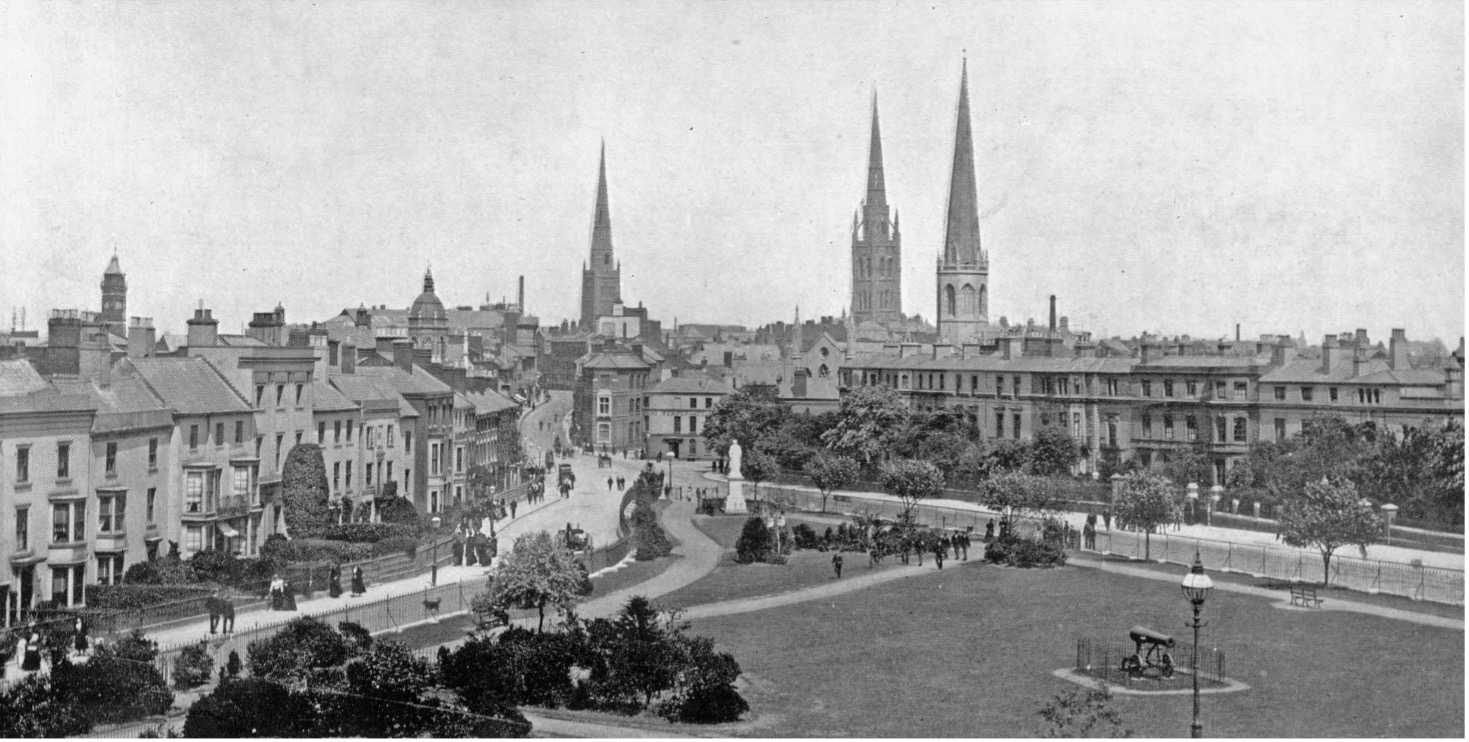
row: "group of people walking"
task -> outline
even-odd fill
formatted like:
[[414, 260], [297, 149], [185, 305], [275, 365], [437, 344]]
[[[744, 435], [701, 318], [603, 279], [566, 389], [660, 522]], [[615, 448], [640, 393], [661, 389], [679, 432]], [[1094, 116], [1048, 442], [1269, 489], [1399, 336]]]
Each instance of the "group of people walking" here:
[[[15, 659], [19, 671], [25, 673], [36, 673], [43, 669], [43, 653], [47, 648], [48, 641], [43, 634], [42, 628], [32, 619], [19, 635], [16, 646]], [[73, 618], [72, 631], [69, 637], [63, 634], [51, 636], [52, 641], [65, 642], [58, 651], [75, 655], [85, 655], [92, 646], [86, 624], [81, 616]]]

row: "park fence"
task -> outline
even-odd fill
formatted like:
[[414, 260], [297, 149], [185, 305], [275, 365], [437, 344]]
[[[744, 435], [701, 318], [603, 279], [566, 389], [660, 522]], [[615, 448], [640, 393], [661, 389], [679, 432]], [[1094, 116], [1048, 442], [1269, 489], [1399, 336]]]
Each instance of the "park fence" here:
[[[1147, 666], [1147, 657], [1139, 657], [1143, 662], [1143, 670], [1135, 674], [1123, 668], [1123, 663], [1137, 653], [1136, 645], [1124, 639], [1111, 640], [1092, 638], [1077, 638], [1074, 671], [1117, 685], [1132, 686], [1141, 683], [1156, 684], [1164, 679], [1157, 664]], [[1174, 673], [1197, 674], [1201, 680], [1221, 684], [1227, 684], [1225, 652], [1215, 647], [1199, 647], [1196, 655], [1192, 643], [1175, 640], [1174, 646], [1167, 649]]]
[[[1327, 575], [1320, 555], [1303, 550], [1259, 544], [1243, 544], [1159, 533], [1148, 536], [1141, 532], [1112, 530], [1096, 532], [1096, 552], [1187, 565], [1193, 563], [1196, 552], [1208, 570], [1247, 574], [1259, 579], [1323, 584]], [[1464, 605], [1465, 584], [1463, 571], [1410, 564], [1356, 558], [1338, 553], [1331, 560], [1330, 585], [1373, 594], [1381, 593], [1426, 601]]]

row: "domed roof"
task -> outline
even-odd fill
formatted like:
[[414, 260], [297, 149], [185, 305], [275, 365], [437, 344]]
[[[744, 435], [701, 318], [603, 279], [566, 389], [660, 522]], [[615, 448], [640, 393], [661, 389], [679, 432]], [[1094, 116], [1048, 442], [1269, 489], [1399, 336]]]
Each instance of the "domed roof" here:
[[430, 270], [426, 270], [423, 286], [423, 291], [415, 300], [409, 310], [409, 321], [415, 323], [440, 323], [447, 322], [447, 314], [443, 304], [434, 292], [434, 281]]

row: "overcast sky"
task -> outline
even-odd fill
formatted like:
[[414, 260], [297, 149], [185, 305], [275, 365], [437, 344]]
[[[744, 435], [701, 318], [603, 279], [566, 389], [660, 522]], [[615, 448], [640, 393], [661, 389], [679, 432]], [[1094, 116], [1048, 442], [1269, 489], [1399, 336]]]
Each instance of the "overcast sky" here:
[[517, 275], [526, 275], [528, 308], [548, 322], [577, 316], [581, 266], [588, 253], [599, 140], [606, 139], [614, 245], [623, 267], [622, 297], [665, 320], [747, 323], [839, 313], [849, 300], [851, 217], [864, 194], [871, 94], [878, 89], [889, 201], [902, 213], [904, 311], [932, 317], [962, 54], [968, 52], [983, 244], [990, 256], [991, 317], [1044, 320], [1049, 293], [1077, 327], [1126, 336], [1145, 330], [1211, 336], [1305, 331], [1311, 339], [1361, 326], [1383, 340], [1392, 326], [1454, 345], [1464, 328], [1464, 12], [1462, 2], [960, 2], [278, 3], [152, 2], [46, 4], [8, 0], [0, 12], [0, 309], [25, 306], [35, 327], [51, 307], [99, 308], [99, 278], [115, 248], [129, 281], [129, 311], [178, 332], [201, 298], [229, 332], [282, 301], [289, 321], [323, 320], [359, 303], [406, 307], [431, 262], [440, 298], [451, 307], [514, 295]]

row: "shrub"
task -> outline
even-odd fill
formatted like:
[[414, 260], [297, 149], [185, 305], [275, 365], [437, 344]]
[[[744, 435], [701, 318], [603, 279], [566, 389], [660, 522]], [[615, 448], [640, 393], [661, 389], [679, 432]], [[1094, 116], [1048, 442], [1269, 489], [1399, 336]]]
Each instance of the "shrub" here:
[[68, 702], [82, 714], [96, 723], [118, 723], [163, 713], [172, 705], [173, 695], [155, 664], [158, 645], [135, 630], [131, 635], [115, 642], [99, 646], [85, 664], [63, 662], [56, 665], [52, 673], [53, 683], [65, 692]]
[[422, 528], [423, 521], [418, 510], [411, 500], [401, 497], [393, 497], [384, 502], [379, 509], [379, 515], [382, 523], [397, 524], [408, 527], [416, 533]]
[[305, 681], [320, 682], [332, 682], [340, 680], [340, 666], [350, 657], [350, 649], [346, 639], [327, 625], [311, 617], [303, 617], [291, 621], [278, 633], [268, 639], [253, 641], [247, 647], [248, 665], [252, 676], [284, 683]]
[[123, 583], [128, 584], [186, 584], [193, 581], [193, 573], [189, 566], [181, 561], [175, 553], [170, 555], [145, 562], [135, 563], [124, 574]]
[[1037, 541], [1012, 536], [996, 539], [985, 546], [985, 561], [1023, 568], [1060, 566], [1066, 563], [1066, 553], [1059, 543], [1044, 541]]
[[91, 585], [85, 585], [85, 597], [88, 608], [128, 610], [200, 597], [208, 594], [208, 588], [189, 586], [175, 586], [150, 584]]
[[172, 677], [175, 688], [186, 690], [201, 686], [208, 681], [213, 670], [213, 658], [209, 655], [205, 642], [185, 647], [181, 652], [175, 665]]
[[69, 703], [64, 690], [57, 685], [50, 676], [36, 674], [27, 676], [0, 691], [0, 737], [9, 738], [35, 737], [54, 738], [85, 735], [91, 731], [93, 724], [80, 710]]
[[769, 533], [769, 529], [759, 517], [750, 517], [746, 522], [736, 543], [736, 562], [742, 564], [768, 561], [772, 555], [774, 545]]
[[634, 509], [633, 516], [634, 542], [636, 550], [635, 560], [648, 561], [671, 553], [672, 545], [664, 530], [658, 522], [657, 514], [648, 503], [640, 500]]
[[324, 459], [319, 445], [306, 443], [294, 445], [287, 456], [281, 472], [281, 489], [286, 527], [294, 537], [317, 537], [325, 529], [333, 524], [333, 517], [329, 508], [329, 493]]
[[814, 530], [808, 524], [802, 523], [797, 523], [791, 531], [795, 549], [809, 550], [817, 549], [820, 544], [820, 540]]
[[397, 523], [347, 523], [328, 527], [321, 532], [320, 539], [357, 543], [373, 543], [392, 538], [415, 538], [415, 531], [412, 527]]
[[384, 556], [394, 554], [405, 554], [411, 558], [415, 555], [420, 541], [415, 537], [409, 536], [402, 536], [385, 539], [372, 545], [372, 556]]
[[206, 549], [195, 554], [187, 561], [194, 581], [232, 584], [238, 579], [242, 566], [232, 553], [211, 549]]
[[299, 538], [291, 540], [282, 552], [292, 562], [336, 562], [341, 563], [359, 561], [370, 558], [374, 553], [373, 544]]
[[301, 696], [290, 693], [285, 686], [259, 678], [225, 680], [214, 692], [191, 704], [183, 729], [185, 738], [304, 737], [313, 720], [314, 712]]

